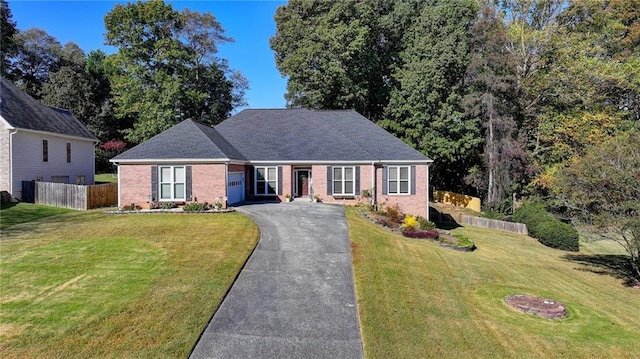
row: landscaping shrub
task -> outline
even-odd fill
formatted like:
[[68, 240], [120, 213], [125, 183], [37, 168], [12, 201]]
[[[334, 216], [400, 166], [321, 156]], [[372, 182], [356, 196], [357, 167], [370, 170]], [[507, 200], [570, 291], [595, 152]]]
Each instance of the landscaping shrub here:
[[569, 225], [558, 220], [550, 221], [539, 223], [536, 228], [536, 237], [539, 242], [549, 247], [570, 251], [579, 251], [579, 236], [577, 231]]
[[415, 218], [418, 221], [419, 227], [422, 230], [430, 230], [435, 228], [436, 226], [434, 222], [429, 221], [423, 217], [419, 216]]
[[544, 206], [541, 202], [535, 201], [526, 203], [515, 212], [512, 218], [513, 222], [518, 222], [526, 224], [529, 235], [537, 239], [541, 243], [549, 247], [563, 250], [574, 251], [579, 251], [579, 246], [578, 233], [574, 228], [567, 224], [563, 223], [546, 210]]
[[406, 215], [402, 223], [401, 228], [401, 229], [405, 230], [414, 231], [419, 228], [419, 223], [415, 217], [411, 215]]
[[397, 229], [401, 226], [398, 222], [387, 217], [382, 215], [381, 215], [377, 217], [377, 223], [384, 226], [388, 227], [392, 229]]
[[402, 232], [403, 236], [413, 238], [430, 238], [437, 239], [439, 238], [439, 234], [437, 230], [433, 229], [431, 230], [403, 230]]
[[393, 206], [389, 206], [384, 209], [381, 214], [385, 216], [391, 220], [399, 224], [402, 223], [403, 220], [405, 216], [404, 215], [397, 204]]
[[206, 204], [203, 203], [193, 202], [185, 205], [183, 209], [185, 211], [203, 211], [208, 209]]

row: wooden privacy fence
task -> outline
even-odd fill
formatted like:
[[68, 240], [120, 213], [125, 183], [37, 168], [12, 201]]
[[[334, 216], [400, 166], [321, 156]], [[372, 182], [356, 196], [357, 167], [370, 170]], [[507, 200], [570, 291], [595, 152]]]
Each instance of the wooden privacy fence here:
[[529, 234], [525, 224], [491, 219], [473, 216], [464, 215], [460, 213], [441, 213], [437, 211], [432, 211], [429, 217], [438, 222], [443, 222], [456, 223], [460, 225], [467, 225], [492, 229], [527, 235]]
[[528, 235], [528, 231], [526, 225], [522, 223], [518, 223], [478, 217], [463, 215], [461, 215], [461, 224], [493, 229], [521, 234]]
[[76, 185], [59, 183], [41, 182], [35, 182], [35, 203], [52, 206], [80, 210], [86, 210], [90, 209], [117, 205], [118, 188], [116, 183], [93, 185]]

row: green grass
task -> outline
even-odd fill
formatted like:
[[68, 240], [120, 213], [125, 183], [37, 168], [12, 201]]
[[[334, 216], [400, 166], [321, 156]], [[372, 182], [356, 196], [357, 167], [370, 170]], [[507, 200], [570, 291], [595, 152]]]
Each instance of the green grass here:
[[0, 352], [4, 358], [46, 357], [146, 358], [186, 357], [256, 244], [259, 234], [257, 227], [246, 217], [240, 214], [210, 215], [141, 214], [137, 215], [105, 215], [98, 211], [72, 213], [11, 226], [2, 230], [0, 245]]
[[102, 174], [96, 174], [95, 177], [95, 182], [108, 182], [117, 183], [118, 181], [117, 175], [110, 173], [104, 173]]
[[[390, 233], [361, 218], [355, 209], [347, 208], [352, 249], [358, 306], [366, 358], [456, 358], [461, 357], [484, 358], [638, 358], [640, 290], [624, 286], [615, 263], [622, 252], [607, 246], [607, 255], [599, 256], [600, 245], [592, 248], [587, 243], [579, 254], [550, 249], [529, 237], [474, 227], [459, 228], [452, 231], [474, 241], [479, 249], [468, 254], [441, 247], [431, 241], [411, 239]], [[503, 304], [507, 295], [520, 293], [553, 298], [563, 302], [568, 307], [568, 317], [561, 320], [549, 320], [516, 311]]]
[[24, 223], [47, 217], [73, 212], [73, 210], [63, 208], [59, 208], [41, 205], [37, 205], [28, 203], [2, 203], [0, 210], [0, 229], [4, 229], [17, 224]]

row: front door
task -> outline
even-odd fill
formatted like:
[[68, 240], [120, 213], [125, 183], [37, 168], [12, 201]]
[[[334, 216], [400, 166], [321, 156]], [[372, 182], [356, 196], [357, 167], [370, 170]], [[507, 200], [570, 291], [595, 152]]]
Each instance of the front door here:
[[300, 197], [309, 196], [309, 191], [310, 171], [308, 170], [296, 170], [296, 195]]

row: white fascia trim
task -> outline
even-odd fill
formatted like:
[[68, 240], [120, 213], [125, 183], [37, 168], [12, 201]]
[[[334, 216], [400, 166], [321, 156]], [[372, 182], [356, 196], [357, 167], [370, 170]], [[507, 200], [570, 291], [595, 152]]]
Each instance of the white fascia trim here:
[[59, 137], [78, 140], [90, 142], [97, 144], [100, 141], [92, 139], [84, 137], [81, 137], [70, 135], [45, 131], [42, 131], [29, 129], [19, 128], [18, 126], [17, 130], [21, 131], [30, 132], [42, 135], [50, 136]]
[[110, 162], [118, 164], [146, 164], [169, 163], [225, 163], [237, 163], [227, 158], [211, 159], [192, 159], [186, 158], [182, 159], [178, 158], [175, 159], [127, 159], [117, 160], [111, 159]]
[[301, 161], [293, 160], [280, 161], [274, 160], [261, 160], [257, 161], [248, 161], [248, 164], [275, 165], [283, 164], [288, 165], [302, 165], [325, 164], [360, 164], [365, 165], [374, 163], [377, 164], [429, 164], [433, 162], [433, 160], [377, 160], [372, 162], [371, 160], [310, 160], [299, 160]]
[[378, 163], [385, 164], [429, 164], [433, 162], [433, 160], [428, 159], [430, 160], [384, 160], [378, 161]]

